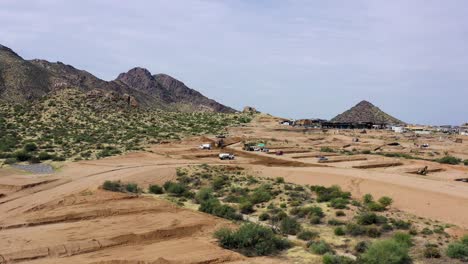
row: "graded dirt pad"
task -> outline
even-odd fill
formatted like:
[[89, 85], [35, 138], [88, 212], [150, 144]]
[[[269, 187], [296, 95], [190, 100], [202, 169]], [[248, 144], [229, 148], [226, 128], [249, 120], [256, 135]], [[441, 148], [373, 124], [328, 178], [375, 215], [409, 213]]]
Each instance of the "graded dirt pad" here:
[[12, 217], [2, 222], [0, 234], [0, 251], [3, 258], [8, 263], [12, 262], [31, 261], [35, 263], [106, 263], [123, 263], [136, 260], [151, 263], [164, 259], [171, 263], [207, 263], [226, 262], [244, 259], [241, 255], [218, 247], [212, 240], [212, 232], [221, 226], [230, 225], [227, 221], [194, 211], [179, 208], [167, 201], [151, 197], [138, 197], [98, 190], [66, 196], [62, 199], [49, 202], [38, 208], [34, 208], [16, 217]]
[[369, 162], [369, 163], [352, 166], [353, 168], [362, 169], [383, 168], [388, 167], [392, 167], [399, 166], [403, 165], [403, 163], [398, 161], [394, 161], [392, 162]]

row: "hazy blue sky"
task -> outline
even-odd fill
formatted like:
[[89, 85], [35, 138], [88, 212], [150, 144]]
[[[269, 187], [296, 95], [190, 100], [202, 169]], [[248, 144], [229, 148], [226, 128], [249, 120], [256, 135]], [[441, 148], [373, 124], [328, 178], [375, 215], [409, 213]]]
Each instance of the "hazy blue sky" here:
[[12, 48], [26, 59], [39, 58], [63, 62], [88, 71], [105, 80], [114, 79], [118, 74], [136, 66], [146, 67], [153, 73], [167, 73], [183, 81], [189, 86], [223, 103], [239, 109], [246, 105], [256, 106], [261, 111], [292, 118], [309, 117], [331, 118], [363, 99], [369, 100], [389, 113], [407, 122], [438, 124], [459, 124], [468, 120], [468, 0], [355, 0], [351, 1], [273, 0], [150, 0], [146, 1], [88, 0], [73, 1], [59, 0], [0, 0], [0, 43]]

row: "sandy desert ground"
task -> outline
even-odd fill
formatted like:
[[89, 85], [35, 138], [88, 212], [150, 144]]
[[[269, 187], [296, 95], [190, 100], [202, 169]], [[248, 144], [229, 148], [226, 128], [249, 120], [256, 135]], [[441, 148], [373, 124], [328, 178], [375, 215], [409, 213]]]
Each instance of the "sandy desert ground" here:
[[[246, 126], [230, 128], [227, 141], [230, 145], [223, 151], [235, 153], [237, 158], [232, 161], [221, 161], [216, 157], [220, 150], [199, 150], [197, 145], [214, 141], [214, 136], [188, 138], [179, 142], [148, 146], [147, 152], [137, 152], [99, 160], [61, 163], [55, 173], [49, 175], [31, 174], [8, 167], [0, 168], [0, 263], [142, 263], [284, 263], [290, 261], [281, 256], [273, 258], [247, 258], [237, 253], [220, 248], [211, 235], [219, 227], [233, 224], [225, 220], [192, 210], [178, 207], [170, 202], [150, 195], [132, 196], [127, 194], [107, 192], [99, 188], [105, 180], [118, 180], [135, 182], [142, 186], [161, 184], [176, 177], [176, 168], [194, 164], [234, 164], [248, 169], [260, 176], [280, 177], [292, 183], [329, 186], [337, 183], [356, 197], [369, 193], [377, 196], [388, 195], [394, 199], [393, 209], [418, 217], [428, 218], [455, 225], [449, 232], [460, 237], [468, 228], [468, 183], [454, 180], [468, 177], [468, 167], [461, 165], [444, 165], [430, 161], [393, 158], [370, 154], [346, 155], [321, 151], [323, 147], [364, 150], [380, 148], [389, 152], [393, 151], [437, 155], [446, 151], [460, 158], [468, 159], [468, 137], [461, 143], [454, 143], [451, 137], [431, 137], [409, 138], [386, 131], [370, 131], [366, 134], [361, 134], [357, 131], [332, 131], [310, 130], [280, 126], [273, 118], [262, 116]], [[254, 140], [267, 140], [271, 151], [282, 150], [284, 155], [242, 151], [242, 141]], [[426, 177], [413, 173], [425, 165], [431, 170]], [[317, 160], [316, 155], [328, 156], [330, 162], [320, 164]], [[414, 146], [428, 142], [429, 149], [422, 150]], [[399, 146], [388, 146], [392, 142], [399, 142]], [[359, 142], [351, 141], [358, 136]]]

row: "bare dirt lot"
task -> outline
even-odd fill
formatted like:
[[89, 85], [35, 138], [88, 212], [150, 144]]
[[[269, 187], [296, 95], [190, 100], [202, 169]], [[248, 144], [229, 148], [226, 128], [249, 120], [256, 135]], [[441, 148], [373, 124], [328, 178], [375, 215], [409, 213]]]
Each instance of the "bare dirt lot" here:
[[[167, 144], [148, 146], [147, 152], [139, 152], [98, 160], [66, 163], [54, 173], [49, 175], [30, 174], [8, 167], [0, 168], [0, 262], [55, 263], [284, 263], [289, 261], [282, 256], [271, 258], [247, 258], [237, 253], [219, 247], [211, 234], [221, 226], [234, 225], [228, 221], [195, 211], [181, 208], [165, 200], [148, 195], [137, 196], [104, 191], [99, 188], [105, 180], [132, 181], [145, 188], [150, 184], [161, 184], [176, 177], [176, 168], [194, 164], [231, 164], [248, 168], [260, 176], [283, 177], [288, 182], [302, 184], [331, 186], [337, 184], [357, 197], [370, 193], [376, 196], [388, 195], [394, 199], [394, 208], [413, 215], [456, 225], [452, 232], [461, 235], [468, 229], [468, 184], [454, 179], [468, 177], [468, 168], [462, 165], [444, 165], [430, 161], [361, 153], [355, 156], [348, 152], [380, 149], [383, 153], [396, 151], [426, 158], [437, 158], [445, 152], [464, 159], [468, 158], [468, 138], [462, 143], [455, 143], [448, 137], [409, 138], [386, 131], [370, 131], [366, 134], [361, 134], [357, 131], [324, 131], [280, 126], [274, 119], [263, 116], [249, 125], [229, 129], [229, 137], [235, 137], [231, 145], [222, 151], [236, 154], [236, 160], [222, 161], [216, 157], [221, 150], [201, 150], [196, 147], [200, 144], [213, 142], [214, 138], [197, 137]], [[264, 141], [274, 149], [283, 150], [283, 155], [243, 151], [241, 141]], [[427, 165], [430, 172], [425, 176], [414, 174], [418, 169]], [[319, 163], [316, 156], [328, 156], [333, 162]], [[427, 143], [431, 146], [426, 149], [417, 148], [415, 144]], [[388, 146], [392, 142], [399, 142], [399, 146]], [[391, 166], [375, 166], [375, 164], [394, 164]], [[357, 136], [360, 142], [352, 142]]]

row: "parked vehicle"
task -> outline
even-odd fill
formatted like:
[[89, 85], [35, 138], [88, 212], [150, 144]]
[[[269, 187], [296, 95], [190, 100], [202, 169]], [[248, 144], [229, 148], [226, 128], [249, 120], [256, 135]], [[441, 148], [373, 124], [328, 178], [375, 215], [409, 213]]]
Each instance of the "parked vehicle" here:
[[323, 156], [319, 156], [318, 159], [319, 162], [328, 161], [328, 158]]
[[282, 151], [276, 151], [276, 153], [275, 154], [279, 156], [283, 155], [285, 153]]
[[268, 153], [269, 151], [269, 149], [268, 148], [264, 148], [263, 147], [262, 152], [264, 152]]
[[204, 149], [211, 150], [211, 144], [203, 144], [199, 146], [200, 149]]
[[220, 159], [223, 160], [232, 160], [236, 157], [232, 154], [228, 153], [220, 153], [219, 156]]

